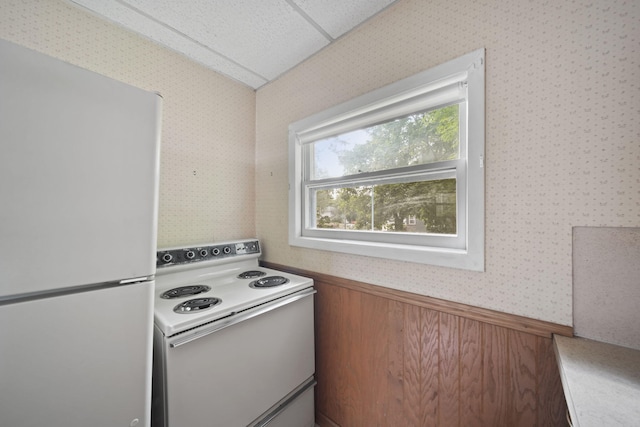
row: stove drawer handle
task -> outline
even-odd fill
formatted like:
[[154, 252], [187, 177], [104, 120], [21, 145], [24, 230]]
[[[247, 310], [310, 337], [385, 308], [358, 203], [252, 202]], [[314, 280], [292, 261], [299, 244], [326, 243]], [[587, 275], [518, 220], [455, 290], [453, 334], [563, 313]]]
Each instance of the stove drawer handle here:
[[174, 348], [178, 347], [226, 328], [266, 313], [302, 299], [312, 295], [318, 292], [313, 288], [308, 288], [298, 292], [259, 306], [228, 317], [214, 323], [211, 327], [198, 331], [191, 335], [179, 338], [169, 344], [169, 347]]

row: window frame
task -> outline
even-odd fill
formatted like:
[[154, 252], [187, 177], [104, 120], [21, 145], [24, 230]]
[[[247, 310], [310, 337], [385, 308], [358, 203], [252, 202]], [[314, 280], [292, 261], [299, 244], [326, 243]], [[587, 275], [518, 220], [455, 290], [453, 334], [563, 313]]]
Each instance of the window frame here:
[[[484, 70], [484, 49], [479, 49], [453, 60], [371, 92], [291, 124], [289, 128], [289, 244], [294, 246], [458, 268], [484, 272], [484, 147], [485, 143]], [[310, 156], [306, 155], [304, 146], [328, 136], [378, 123], [383, 119], [412, 114], [426, 109], [443, 107], [455, 97], [456, 86], [464, 86], [460, 120], [460, 159], [400, 168], [401, 180], [413, 174], [448, 174], [455, 169], [458, 233], [454, 235], [420, 234], [396, 232], [356, 231], [310, 228], [305, 227], [310, 215], [315, 216], [315, 208], [309, 200], [309, 192], [314, 189], [328, 188], [336, 184], [358, 181], [368, 183], [385, 178], [386, 171], [365, 173], [344, 177], [309, 180]]]

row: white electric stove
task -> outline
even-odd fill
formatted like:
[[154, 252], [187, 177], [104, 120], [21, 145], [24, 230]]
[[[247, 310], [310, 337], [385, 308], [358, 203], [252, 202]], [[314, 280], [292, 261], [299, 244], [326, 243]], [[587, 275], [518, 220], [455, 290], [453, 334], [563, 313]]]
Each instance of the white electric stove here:
[[155, 300], [153, 427], [197, 426], [314, 426], [313, 390], [314, 382], [313, 279], [258, 266], [261, 248], [258, 240], [251, 239], [189, 247], [158, 250]]

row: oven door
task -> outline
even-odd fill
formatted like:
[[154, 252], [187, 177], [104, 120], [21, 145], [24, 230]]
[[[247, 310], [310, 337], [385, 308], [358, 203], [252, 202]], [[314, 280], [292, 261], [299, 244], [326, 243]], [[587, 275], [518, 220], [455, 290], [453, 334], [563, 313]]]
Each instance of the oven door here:
[[246, 426], [299, 386], [314, 374], [315, 362], [314, 358], [313, 287], [221, 320], [163, 340], [163, 377], [164, 415], [167, 426], [211, 427]]

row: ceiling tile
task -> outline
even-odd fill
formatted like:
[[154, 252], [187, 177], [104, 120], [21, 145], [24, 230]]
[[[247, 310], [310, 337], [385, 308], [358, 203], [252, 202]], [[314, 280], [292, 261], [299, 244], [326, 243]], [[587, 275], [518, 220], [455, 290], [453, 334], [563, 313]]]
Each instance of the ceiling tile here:
[[266, 79], [224, 57], [218, 53], [178, 33], [159, 22], [115, 1], [93, 0], [72, 0], [73, 2], [82, 6], [97, 14], [133, 31], [182, 54], [195, 61], [209, 68], [213, 69], [250, 87], [257, 88], [267, 83]]
[[193, 60], [256, 89], [284, 73], [309, 57], [354, 27], [389, 5], [394, 0], [155, 0], [69, 0], [74, 3], [184, 55]]
[[177, 30], [243, 67], [251, 70], [268, 80], [275, 78], [329, 43], [325, 38], [285, 1], [281, 0], [181, 0], [124, 0], [124, 2]]
[[291, 0], [301, 9], [335, 39], [341, 36], [394, 2], [396, 0]]

